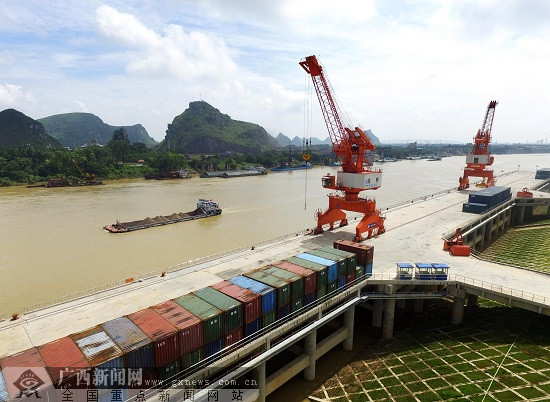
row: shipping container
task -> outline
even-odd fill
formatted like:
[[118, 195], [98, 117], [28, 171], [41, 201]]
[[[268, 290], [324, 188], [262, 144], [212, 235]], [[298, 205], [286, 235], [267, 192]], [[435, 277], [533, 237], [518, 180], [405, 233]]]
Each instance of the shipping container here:
[[[46, 368], [46, 366], [37, 348], [31, 348], [11, 356], [0, 359], [0, 365], [5, 383], [4, 388], [7, 393], [6, 400], [8, 396], [12, 400], [18, 399], [21, 395], [21, 390], [20, 385], [26, 388], [25, 384], [20, 384], [28, 374], [36, 379], [36, 383], [40, 385], [36, 388], [37, 396], [45, 402], [55, 399], [55, 391], [51, 380]], [[0, 402], [2, 399], [2, 385], [0, 382]]]
[[550, 178], [550, 168], [541, 168], [543, 169], [538, 169], [536, 172], [535, 179], [546, 179]]
[[490, 209], [490, 208], [487, 204], [475, 203], [471, 202], [467, 202], [463, 204], [462, 212], [480, 214], [484, 213]]
[[269, 266], [261, 270], [262, 271], [287, 281], [290, 283], [291, 291], [291, 300], [299, 299], [303, 296], [304, 290], [304, 282], [301, 276], [297, 274], [280, 268], [275, 266]]
[[350, 273], [349, 273], [346, 278], [346, 283], [349, 284], [353, 283], [355, 281], [356, 277], [356, 272], [354, 271]]
[[171, 300], [151, 307], [157, 313], [175, 327], [178, 331], [180, 354], [184, 354], [203, 346], [203, 325], [201, 319], [195, 316], [175, 302]]
[[299, 310], [303, 307], [303, 298], [297, 298], [299, 299], [292, 300], [290, 304], [291, 304], [291, 312], [293, 313]]
[[210, 287], [197, 290], [192, 294], [194, 294], [215, 307], [222, 312], [222, 322], [224, 334], [228, 333], [243, 325], [243, 317], [242, 304], [238, 301], [227, 295], [217, 290]]
[[249, 323], [245, 324], [244, 329], [244, 336], [246, 337], [251, 335], [259, 331], [262, 327], [262, 319], [261, 317]]
[[9, 397], [8, 396], [8, 392], [7, 390], [5, 381], [3, 377], [2, 371], [0, 369], [0, 402], [8, 402]]
[[100, 325], [122, 351], [125, 355], [125, 366], [129, 368], [138, 368], [147, 369], [155, 367], [154, 346], [148, 336], [127, 317], [120, 317]]
[[168, 382], [176, 375], [177, 375], [180, 370], [180, 362], [178, 358], [174, 361], [166, 364], [162, 366], [157, 369], [157, 379], [159, 380], [168, 381]]
[[492, 208], [511, 198], [511, 187], [493, 186], [476, 192], [469, 194], [469, 203], [484, 204], [488, 205], [489, 208]]
[[334, 280], [336, 281], [330, 282], [327, 286], [327, 294], [331, 294], [331, 293], [336, 291], [338, 287], [338, 280]]
[[[223, 338], [221, 338], [208, 342], [205, 346], [205, 358], [208, 358], [219, 352], [223, 349]], [[219, 355], [218, 358], [220, 357]]]
[[333, 261], [337, 263], [337, 274], [338, 278], [345, 277], [346, 273], [347, 273], [348, 261], [347, 257], [343, 257], [335, 254], [329, 253], [316, 249], [306, 252], [309, 254], [324, 258], [330, 261]]
[[369, 263], [373, 262], [374, 246], [354, 242], [340, 239], [333, 243], [333, 248], [346, 251], [356, 254], [356, 263], [365, 266]]
[[128, 318], [138, 326], [151, 340], [154, 346], [155, 364], [157, 368], [177, 359], [181, 354], [179, 348], [179, 343], [178, 330], [171, 324], [152, 309], [148, 308], [128, 315]]
[[114, 370], [118, 371], [125, 366], [124, 361], [123, 352], [99, 325], [90, 329], [71, 335], [71, 336], [86, 358], [92, 369], [92, 376], [94, 386], [100, 389], [109, 388], [119, 388], [125, 385], [122, 378], [114, 377]]
[[235, 277], [228, 280], [229, 282], [238, 286], [242, 288], [250, 290], [256, 294], [260, 295], [261, 299], [262, 309], [262, 316], [270, 312], [275, 310], [276, 304], [276, 294], [274, 288], [265, 284], [241, 275]]
[[[152, 388], [155, 383], [157, 379], [157, 368], [148, 368], [137, 371], [137, 375], [133, 378], [129, 379], [129, 388], [133, 390], [129, 395], [135, 395], [135, 390], [139, 390]], [[129, 373], [136, 369], [129, 369]]]
[[227, 347], [243, 339], [243, 328], [239, 327], [224, 335], [224, 347]]
[[341, 289], [345, 288], [347, 281], [347, 276], [342, 276], [344, 277], [339, 277], [337, 283], [338, 281], [338, 290], [343, 290]]
[[185, 354], [181, 357], [181, 361], [180, 366], [182, 370], [187, 369], [192, 366], [200, 362], [203, 358], [203, 348], [200, 348]]
[[315, 302], [316, 298], [315, 290], [314, 292], [308, 293], [304, 295], [304, 305], [306, 306]]
[[372, 276], [373, 270], [373, 263], [371, 262], [367, 264], [365, 268], [365, 274], [367, 278], [370, 278]]
[[316, 291], [316, 300], [318, 300], [325, 297], [327, 293], [327, 285], [323, 285], [325, 286], [318, 287]]
[[263, 315], [262, 318], [262, 328], [265, 328], [269, 326], [275, 322], [276, 320], [276, 311], [274, 310], [268, 313]]
[[361, 278], [365, 275], [365, 267], [361, 265], [357, 264], [356, 267], [356, 271], [355, 269], [356, 275], [356, 279]]
[[[46, 367], [51, 380], [55, 387], [75, 389], [78, 388], [86, 388], [89, 379], [91, 383], [90, 366], [87, 360], [72, 338], [65, 337], [37, 347]], [[69, 375], [66, 369], [73, 370]], [[76, 381], [82, 379], [84, 381]]]
[[279, 261], [272, 264], [272, 265], [288, 271], [299, 275], [303, 278], [304, 288], [303, 292], [305, 294], [313, 292], [317, 289], [317, 275], [316, 271], [294, 264], [287, 261]]
[[327, 270], [327, 283], [337, 280], [338, 274], [338, 262], [331, 260], [307, 253], [302, 253], [296, 256], [299, 258], [304, 259], [308, 261], [314, 262], [325, 266]]
[[340, 250], [333, 247], [326, 246], [319, 249], [319, 250], [330, 254], [334, 254], [344, 258], [346, 258], [347, 264], [347, 273], [353, 272], [355, 270], [356, 262], [356, 256], [354, 253], [343, 250]]
[[261, 298], [259, 294], [255, 293], [248, 289], [238, 286], [227, 281], [223, 281], [210, 286], [213, 288], [231, 297], [240, 302], [241, 302], [243, 311], [243, 323], [247, 324], [260, 318], [262, 314]]
[[327, 278], [328, 272], [327, 267], [321, 264], [316, 263], [300, 258], [296, 257], [292, 257], [287, 259], [284, 261], [294, 264], [314, 271], [317, 273], [316, 278], [316, 285], [318, 288], [327, 285]]
[[244, 276], [255, 280], [263, 283], [272, 287], [276, 290], [276, 305], [279, 307], [290, 302], [290, 286], [289, 282], [282, 279], [261, 271], [257, 271], [244, 274]]
[[186, 294], [174, 300], [175, 302], [195, 316], [202, 320], [203, 326], [203, 332], [204, 344], [205, 344], [219, 338], [223, 335], [222, 312], [218, 309], [200, 298], [192, 294]]
[[277, 312], [277, 320], [279, 320], [289, 315], [291, 311], [291, 304], [289, 303], [285, 304], [285, 305], [278, 307]]

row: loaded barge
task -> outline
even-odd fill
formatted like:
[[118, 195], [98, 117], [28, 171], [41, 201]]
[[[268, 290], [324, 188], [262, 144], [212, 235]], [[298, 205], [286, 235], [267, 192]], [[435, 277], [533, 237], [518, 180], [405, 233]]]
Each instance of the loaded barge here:
[[148, 217], [142, 220], [127, 222], [120, 222], [110, 225], [104, 226], [104, 229], [111, 233], [124, 233], [137, 230], [180, 222], [198, 219], [216, 215], [220, 215], [222, 211], [219, 207], [219, 203], [215, 202], [211, 200], [199, 199], [197, 203], [197, 207], [194, 211], [183, 213], [176, 213], [166, 216], [158, 216], [154, 218]]

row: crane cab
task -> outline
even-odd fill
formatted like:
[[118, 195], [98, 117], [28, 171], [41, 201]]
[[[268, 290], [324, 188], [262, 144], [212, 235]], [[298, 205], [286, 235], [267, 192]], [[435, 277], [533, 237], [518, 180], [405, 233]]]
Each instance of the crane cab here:
[[335, 188], [335, 176], [330, 174], [329, 174], [322, 176], [322, 187], [331, 189]]
[[338, 186], [343, 187], [364, 190], [373, 190], [379, 188], [381, 185], [382, 176], [382, 172], [375, 172], [367, 171], [365, 172], [359, 173], [337, 172], [337, 180]]

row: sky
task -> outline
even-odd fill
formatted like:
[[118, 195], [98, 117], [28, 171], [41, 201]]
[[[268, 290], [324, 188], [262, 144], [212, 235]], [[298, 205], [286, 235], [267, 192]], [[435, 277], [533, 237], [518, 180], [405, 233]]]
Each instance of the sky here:
[[344, 123], [369, 129], [384, 143], [432, 142], [447, 141], [469, 143], [481, 126], [488, 102], [498, 100], [492, 132], [493, 143], [548, 142], [550, 121], [550, 2], [546, 0], [225, 0], [86, 1], [0, 0], [0, 111], [12, 107], [36, 119], [62, 113], [85, 111], [96, 115], [112, 126], [142, 124], [154, 139], [163, 140], [168, 125], [194, 101], [203, 100], [235, 119], [258, 123], [273, 135], [326, 138], [328, 134], [310, 78], [298, 64], [303, 57], [316, 54], [341, 106]]

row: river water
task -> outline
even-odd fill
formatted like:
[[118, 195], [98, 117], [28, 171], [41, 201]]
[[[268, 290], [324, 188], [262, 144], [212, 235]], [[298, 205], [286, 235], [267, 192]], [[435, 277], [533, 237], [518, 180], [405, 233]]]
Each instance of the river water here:
[[[0, 313], [14, 313], [29, 305], [152, 271], [160, 272], [169, 267], [188, 260], [256, 243], [314, 227], [314, 211], [328, 207], [327, 191], [321, 187], [320, 179], [324, 173], [337, 171], [332, 167], [316, 167], [307, 171], [283, 172], [251, 177], [174, 180], [168, 181], [123, 180], [108, 182], [102, 186], [71, 188], [27, 188], [23, 186], [0, 188], [0, 277], [3, 283], [0, 295]], [[381, 189], [364, 193], [376, 197], [378, 206], [382, 208], [411, 199], [457, 186], [465, 163], [465, 156], [444, 158], [440, 161], [402, 161], [380, 165], [384, 172]], [[118, 220], [127, 221], [194, 210], [198, 198], [209, 198], [219, 202], [224, 212], [219, 216], [122, 234], [109, 234], [101, 228]], [[535, 173], [536, 167], [550, 167], [550, 154], [531, 155], [496, 155], [493, 168], [496, 175], [518, 169]]]

